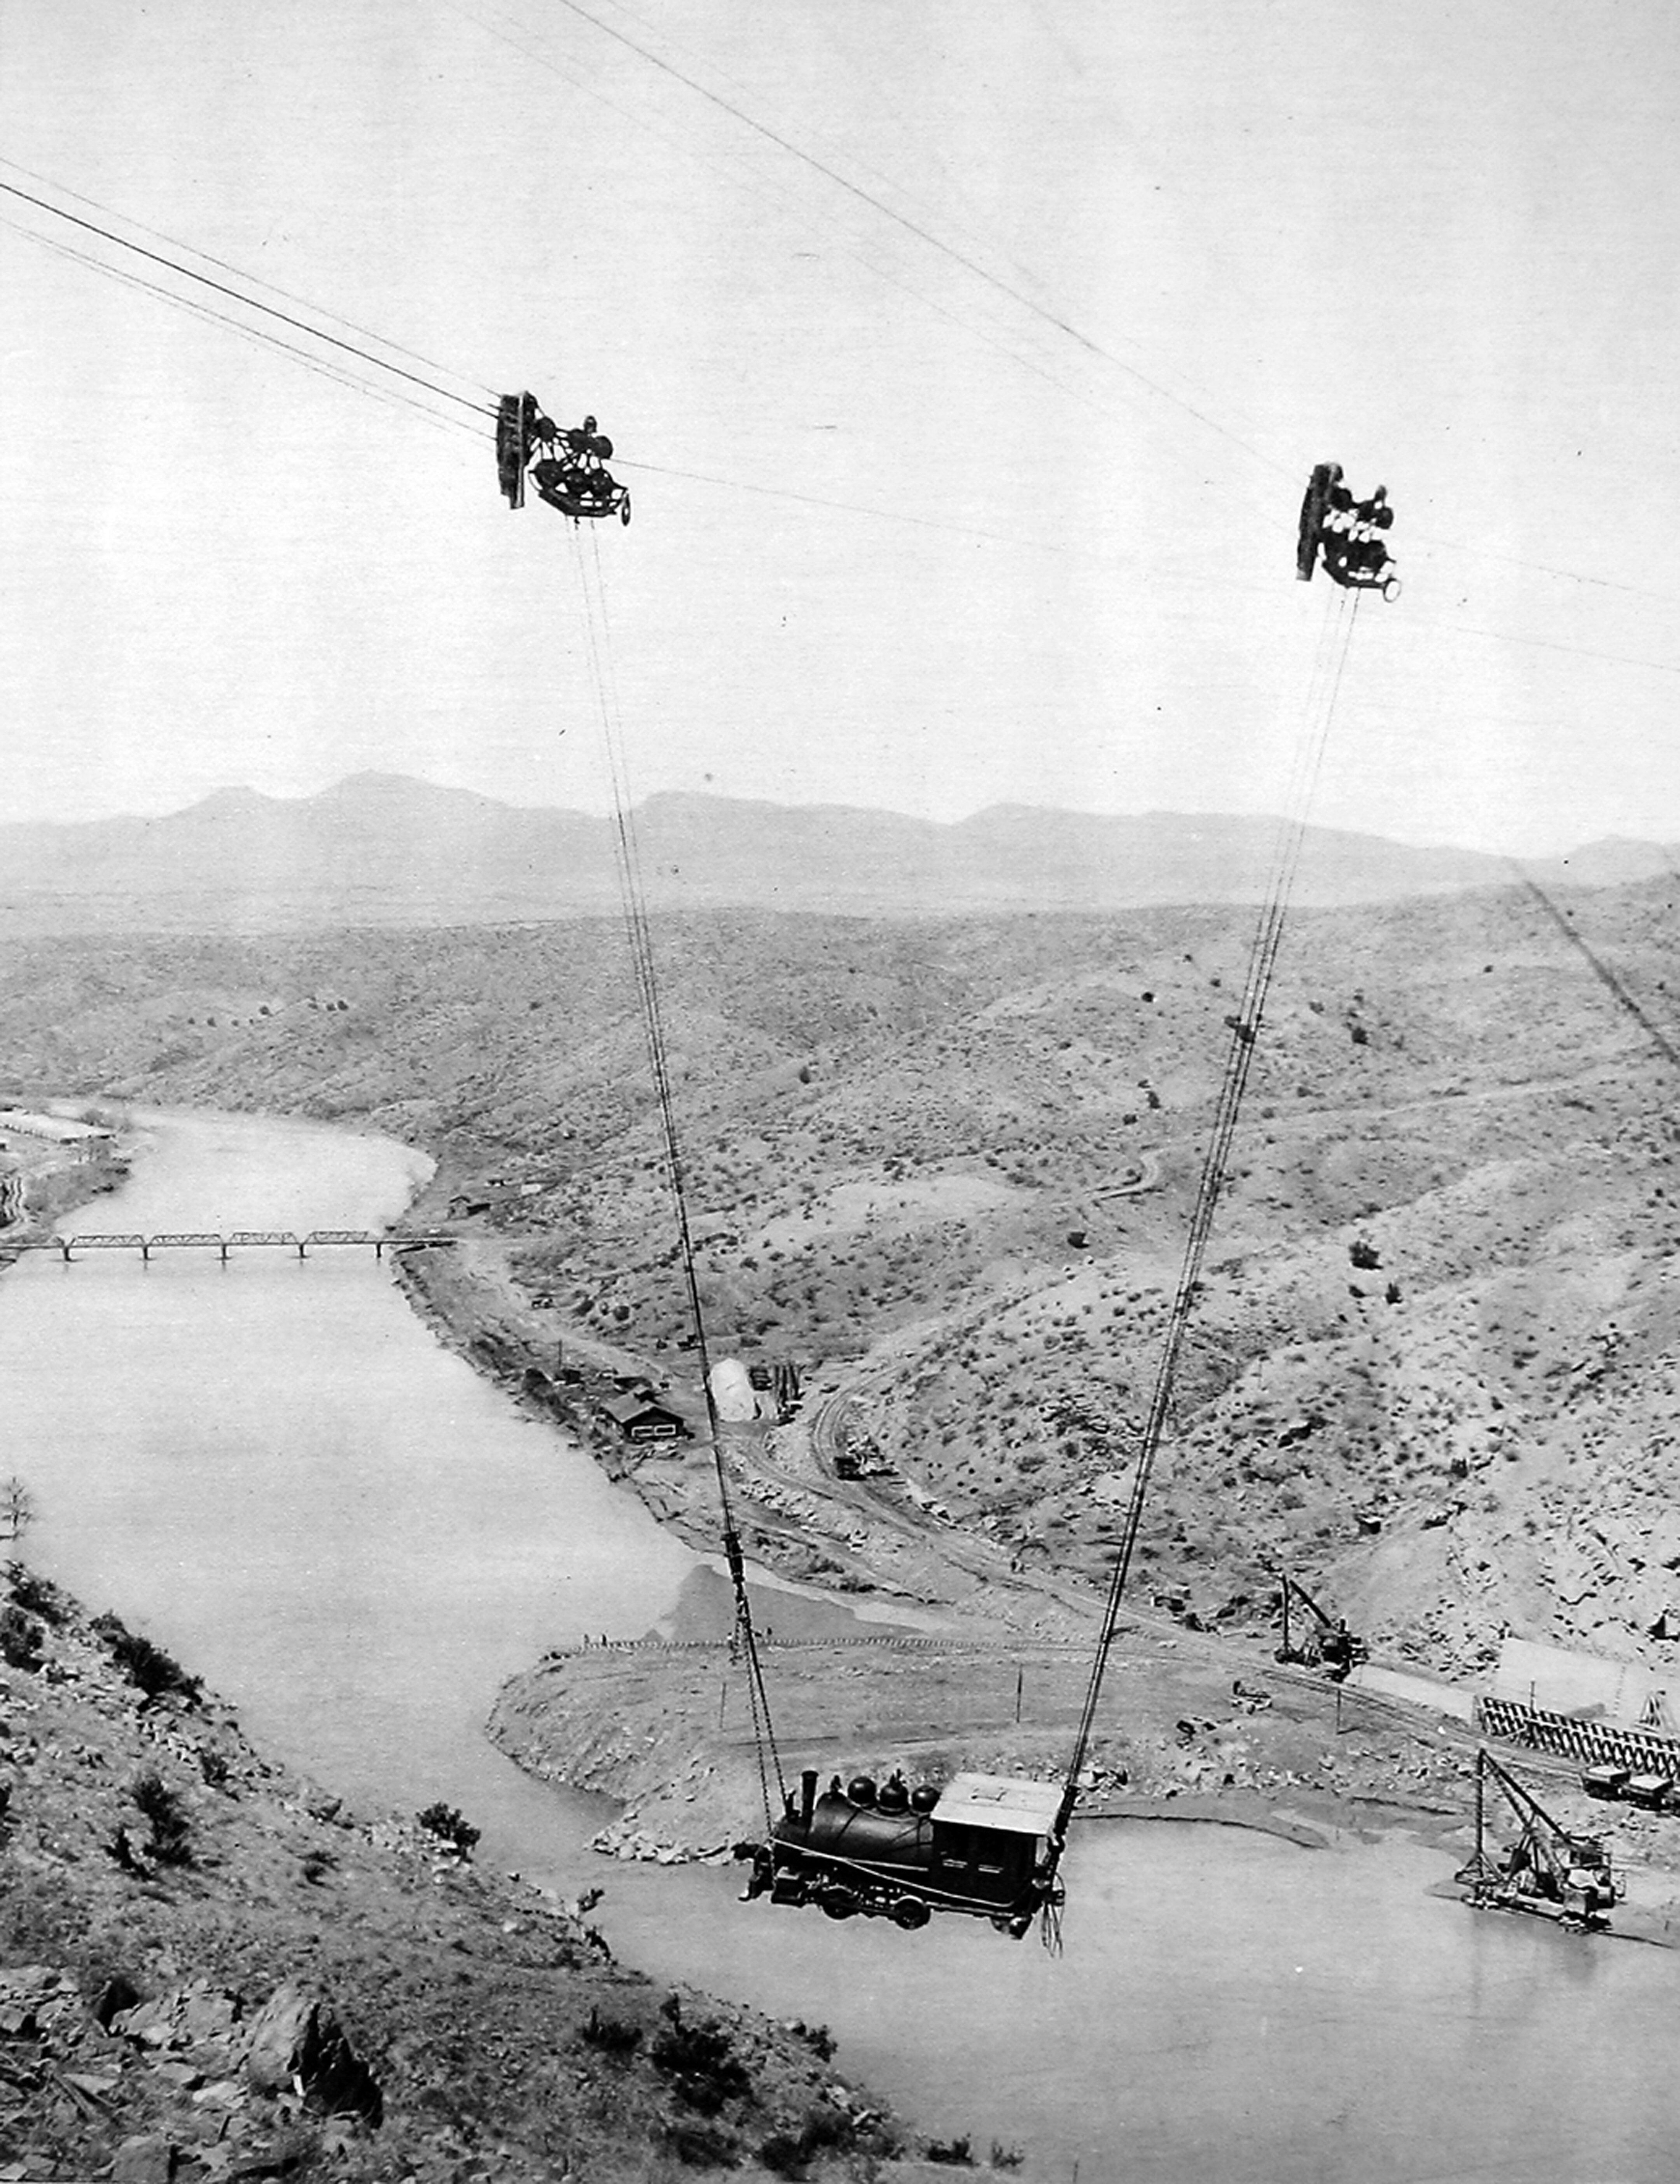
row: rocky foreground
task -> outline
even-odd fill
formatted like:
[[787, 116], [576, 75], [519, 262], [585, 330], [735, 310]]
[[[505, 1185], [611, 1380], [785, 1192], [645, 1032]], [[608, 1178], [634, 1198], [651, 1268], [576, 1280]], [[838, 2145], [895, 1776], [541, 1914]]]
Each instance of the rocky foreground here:
[[359, 1815], [257, 1754], [231, 1714], [175, 1663], [109, 1617], [97, 1619], [14, 1563], [0, 1590], [0, 2177], [187, 2184], [278, 2176], [459, 2184], [565, 2176], [604, 2184], [654, 2184], [684, 2175], [916, 2180], [932, 2172], [878, 2106], [837, 2077], [822, 2028], [776, 2025], [692, 1992], [666, 1990], [614, 1962], [581, 1903], [569, 1905], [473, 1867], [470, 1826], [442, 1807], [414, 1820]]

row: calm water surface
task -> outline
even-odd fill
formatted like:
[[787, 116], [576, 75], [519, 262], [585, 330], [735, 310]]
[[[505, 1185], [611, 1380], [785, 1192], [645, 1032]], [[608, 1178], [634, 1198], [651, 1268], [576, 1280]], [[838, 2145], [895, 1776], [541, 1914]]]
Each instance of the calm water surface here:
[[[225, 1267], [197, 1256], [31, 1258], [0, 1284], [0, 1348], [14, 1457], [42, 1509], [31, 1556], [95, 1606], [113, 1606], [236, 1699], [253, 1733], [356, 1800], [408, 1809], [443, 1795], [486, 1829], [481, 1856], [568, 1888], [605, 1881], [601, 1922], [628, 1962], [834, 2028], [842, 2068], [878, 2086], [932, 2131], [1029, 2148], [1023, 2178], [1141, 2184], [1655, 2184], [1680, 2171], [1680, 1960], [1631, 1942], [1589, 1943], [1429, 1897], [1447, 1862], [1404, 1843], [1317, 1853], [1225, 1828], [1092, 1825], [1075, 1837], [1063, 1957], [952, 1920], [912, 1938], [885, 1927], [737, 1905], [733, 1873], [609, 1868], [584, 1849], [599, 1808], [531, 1786], [482, 1741], [479, 1727], [503, 1677], [583, 1631], [636, 1636], [667, 1613], [695, 1560], [553, 1429], [526, 1418], [428, 1336], [370, 1252], [313, 1257], [250, 1252]], [[387, 1140], [278, 1122], [158, 1117], [152, 1152], [130, 1185], [66, 1226], [144, 1229], [377, 1226], [398, 1213], [425, 1170], [420, 1156]]]
[[[636, 1637], [668, 1606], [696, 1559], [566, 1441], [520, 1413], [427, 1334], [372, 1251], [247, 1251], [221, 1265], [212, 1252], [92, 1253], [70, 1263], [33, 1254], [0, 1284], [0, 1362], [19, 1461], [42, 1513], [30, 1551], [92, 1605], [112, 1607], [182, 1657], [240, 1706], [250, 1730], [336, 1790], [410, 1810], [440, 1796], [470, 1811], [498, 1861], [572, 1875], [598, 1864], [581, 1849], [581, 1821], [599, 1826], [599, 1808], [539, 1789], [487, 1747], [481, 1732], [489, 1698], [503, 1679], [582, 1630]], [[233, 1118], [159, 1119], [132, 1183], [65, 1221], [66, 1229], [142, 1231], [381, 1226], [398, 1215], [426, 1171], [421, 1157], [388, 1140], [295, 1124]]]

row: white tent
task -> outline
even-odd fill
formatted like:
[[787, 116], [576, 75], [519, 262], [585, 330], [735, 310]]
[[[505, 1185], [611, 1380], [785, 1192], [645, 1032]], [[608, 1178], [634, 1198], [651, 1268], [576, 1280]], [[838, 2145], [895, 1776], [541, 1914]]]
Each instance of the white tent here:
[[746, 1368], [738, 1358], [720, 1358], [713, 1367], [709, 1379], [710, 1390], [719, 1417], [726, 1422], [747, 1422], [757, 1417], [757, 1400]]

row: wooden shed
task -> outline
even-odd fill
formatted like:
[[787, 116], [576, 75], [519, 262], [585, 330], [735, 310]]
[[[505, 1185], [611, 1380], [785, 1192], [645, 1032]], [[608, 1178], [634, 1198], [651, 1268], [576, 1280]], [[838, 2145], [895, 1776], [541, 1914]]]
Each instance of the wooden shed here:
[[603, 1400], [601, 1408], [626, 1439], [634, 1443], [673, 1441], [688, 1438], [690, 1430], [685, 1420], [676, 1412], [659, 1401], [649, 1390], [643, 1390]]

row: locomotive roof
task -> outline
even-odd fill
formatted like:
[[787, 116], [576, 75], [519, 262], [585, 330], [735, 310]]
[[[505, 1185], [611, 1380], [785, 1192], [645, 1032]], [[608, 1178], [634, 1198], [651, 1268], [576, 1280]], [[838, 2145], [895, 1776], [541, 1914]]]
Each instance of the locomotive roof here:
[[1048, 1833], [1060, 1807], [1063, 1792], [1060, 1785], [1022, 1778], [979, 1774], [958, 1774], [944, 1786], [931, 1816], [937, 1821], [1040, 1836]]

